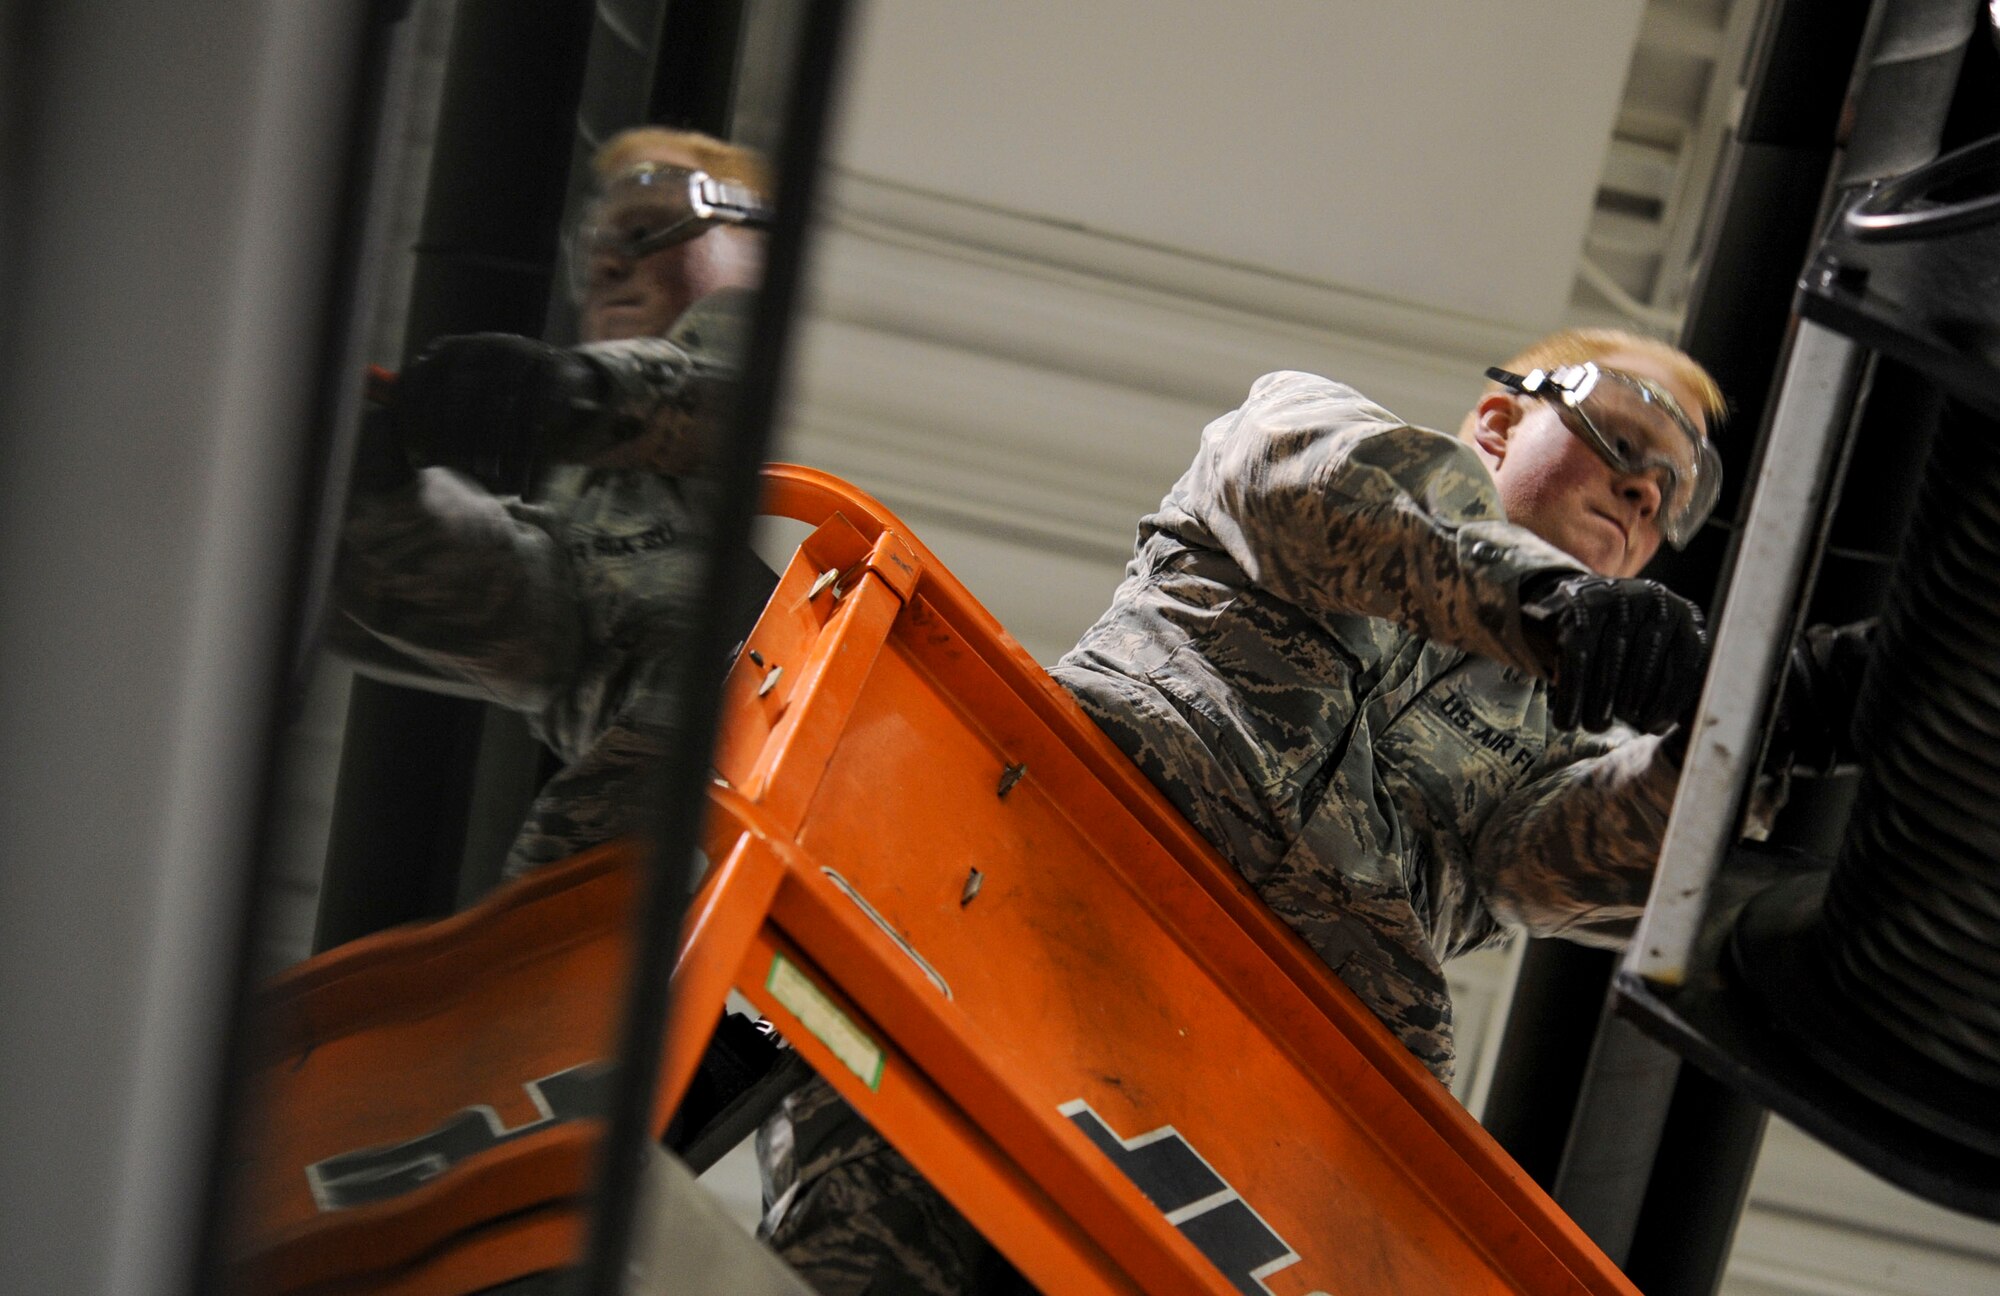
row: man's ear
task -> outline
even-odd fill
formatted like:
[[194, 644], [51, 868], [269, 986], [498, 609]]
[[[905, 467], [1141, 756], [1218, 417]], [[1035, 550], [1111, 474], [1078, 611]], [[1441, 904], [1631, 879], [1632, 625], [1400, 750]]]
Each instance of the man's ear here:
[[1489, 392], [1481, 398], [1473, 412], [1472, 439], [1475, 445], [1490, 462], [1490, 466], [1496, 467], [1504, 460], [1512, 433], [1521, 416], [1520, 403], [1506, 392]]

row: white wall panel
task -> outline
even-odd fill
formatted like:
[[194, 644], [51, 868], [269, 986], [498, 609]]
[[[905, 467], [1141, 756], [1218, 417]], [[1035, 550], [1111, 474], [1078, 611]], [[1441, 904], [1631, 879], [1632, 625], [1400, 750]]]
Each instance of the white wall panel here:
[[1012, 0], [940, 5], [933, 0], [874, 0], [863, 21], [849, 105], [848, 167], [860, 173], [1126, 239], [1484, 318], [1549, 327], [1563, 310], [1641, 16], [1640, 0], [1514, 0], [1504, 5], [1445, 0], [1255, 0], [1227, 5], [1203, 0]]

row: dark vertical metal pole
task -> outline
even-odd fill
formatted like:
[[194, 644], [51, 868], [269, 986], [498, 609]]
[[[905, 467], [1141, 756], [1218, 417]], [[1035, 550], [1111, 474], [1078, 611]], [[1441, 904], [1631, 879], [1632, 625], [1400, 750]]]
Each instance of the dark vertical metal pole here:
[[1769, 1114], [1762, 1106], [1691, 1065], [1682, 1068], [1666, 1117], [1643, 1206], [1633, 1224], [1623, 1269], [1647, 1296], [1710, 1296], [1719, 1289], [1758, 1157]]
[[728, 650], [729, 615], [740, 574], [738, 555], [748, 543], [759, 490], [759, 476], [781, 400], [792, 314], [803, 279], [808, 228], [813, 211], [847, 23], [846, 0], [815, 0], [805, 8], [798, 58], [777, 159], [777, 213], [733, 421], [716, 463], [717, 515], [701, 581], [700, 614], [675, 665], [666, 747], [657, 782], [659, 801], [644, 903], [635, 930], [634, 954], [582, 1285], [591, 1296], [619, 1296], [632, 1234], [643, 1160], [648, 1150], [669, 997], [669, 980], [689, 899], [695, 852], [705, 815], [710, 750], [719, 715], [720, 690], [712, 687], [712, 671]]
[[[406, 333], [412, 354], [438, 335], [491, 330], [539, 335], [549, 299], [570, 156], [572, 115], [580, 92], [591, 10], [582, 0], [467, 0], [459, 6], [450, 49]], [[488, 708], [476, 703], [358, 678], [350, 702], [314, 948], [321, 950], [396, 923], [450, 913], [456, 904]], [[492, 825], [470, 831], [487, 845], [510, 837], [519, 820], [523, 795], [483, 798]], [[510, 738], [500, 742], [510, 763], [532, 763], [532, 752]], [[506, 713], [493, 713], [496, 724], [520, 725]], [[516, 787], [533, 786], [525, 770]]]
[[1555, 940], [1534, 940], [1524, 953], [1481, 1120], [1500, 1146], [1545, 1190], [1552, 1190], [1576, 1109], [1577, 1099], [1595, 1036], [1594, 1029], [1616, 960], [1615, 954]]
[[745, 18], [745, 0], [666, 0], [646, 120], [666, 126], [689, 128], [720, 136], [728, 133]]
[[1551, 1194], [1613, 1262], [1624, 1266], [1653, 1170], [1668, 1107], [1684, 1065], [1678, 1054], [1642, 1033], [1635, 1024], [1606, 1012], [1598, 1023]]

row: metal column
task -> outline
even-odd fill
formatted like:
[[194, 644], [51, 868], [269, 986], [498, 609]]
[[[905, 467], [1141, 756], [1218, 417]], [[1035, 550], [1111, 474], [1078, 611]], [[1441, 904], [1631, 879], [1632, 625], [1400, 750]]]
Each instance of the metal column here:
[[307, 540], [308, 463], [324, 430], [311, 405], [337, 307], [333, 277], [344, 163], [369, 4], [217, 0], [200, 12], [144, 3], [24, 4], [6, 11], [6, 236], [0, 246], [0, 712], [0, 842], [0, 1090], [0, 1291], [80, 1295], [190, 1292], [212, 1162], [227, 1022], [245, 942], [250, 878], [289, 653], [286, 640]]

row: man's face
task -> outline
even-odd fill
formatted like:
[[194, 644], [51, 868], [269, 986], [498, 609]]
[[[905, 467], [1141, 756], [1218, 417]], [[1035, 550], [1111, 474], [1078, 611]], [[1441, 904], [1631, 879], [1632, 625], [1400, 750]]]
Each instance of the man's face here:
[[[581, 341], [592, 342], [664, 335], [691, 303], [720, 289], [733, 287], [756, 288], [762, 272], [762, 235], [746, 229], [719, 225], [691, 238], [634, 260], [601, 250], [588, 252], [579, 326]], [[627, 166], [648, 162], [696, 169], [699, 163], [677, 148], [654, 146], [626, 159]]]
[[[1491, 393], [1475, 409], [1474, 440], [1495, 477], [1508, 518], [1558, 546], [1600, 574], [1629, 578], [1644, 568], [1660, 545], [1661, 484], [1652, 475], [1619, 473], [1566, 425], [1555, 403], [1536, 397]], [[1615, 351], [1596, 357], [1598, 365], [1655, 381], [1676, 398], [1702, 431], [1706, 430], [1698, 395], [1657, 360], [1633, 352]], [[1659, 436], [1658, 429], [1639, 425], [1628, 430], [1639, 436]]]

